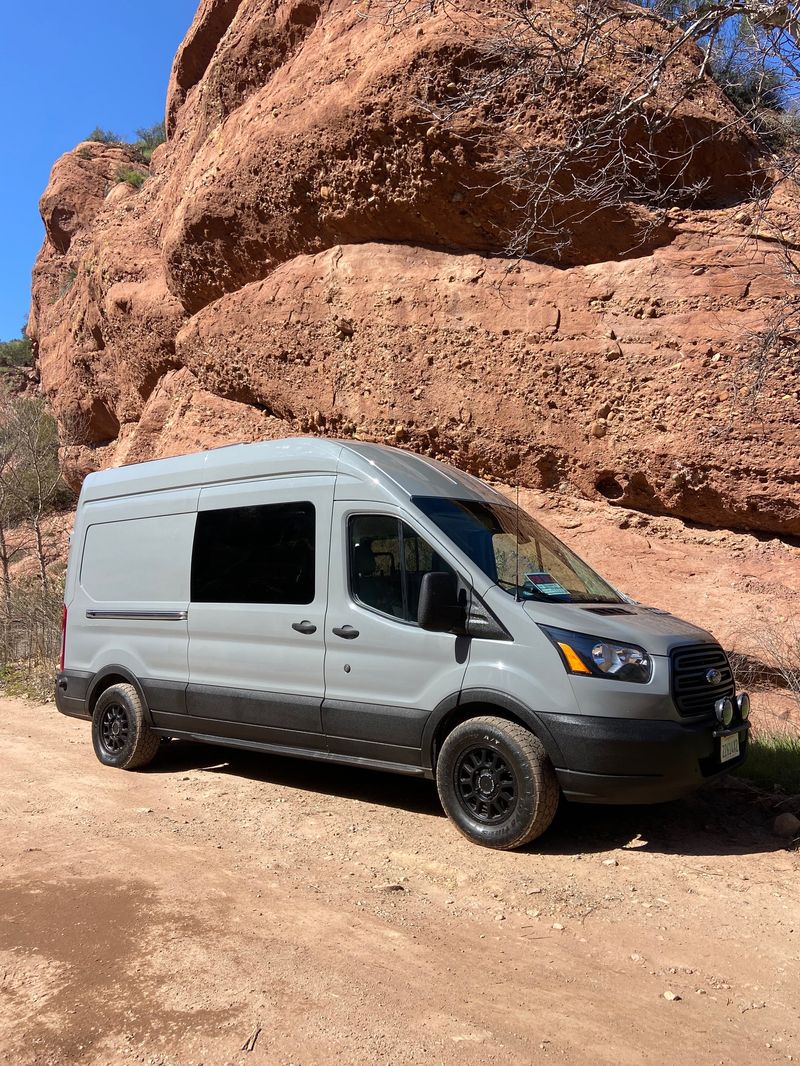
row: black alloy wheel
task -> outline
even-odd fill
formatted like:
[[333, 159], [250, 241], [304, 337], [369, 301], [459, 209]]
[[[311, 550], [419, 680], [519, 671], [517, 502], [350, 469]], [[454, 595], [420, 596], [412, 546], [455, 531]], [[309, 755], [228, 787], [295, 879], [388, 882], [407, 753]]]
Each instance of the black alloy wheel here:
[[100, 718], [100, 737], [103, 748], [112, 756], [116, 755], [123, 750], [128, 742], [130, 734], [130, 722], [125, 708], [117, 703], [113, 703], [104, 710]]
[[464, 752], [456, 762], [455, 771], [455, 786], [458, 797], [469, 815], [482, 824], [491, 825], [501, 824], [512, 815], [517, 803], [518, 791], [517, 780], [512, 768], [495, 747], [474, 747]]

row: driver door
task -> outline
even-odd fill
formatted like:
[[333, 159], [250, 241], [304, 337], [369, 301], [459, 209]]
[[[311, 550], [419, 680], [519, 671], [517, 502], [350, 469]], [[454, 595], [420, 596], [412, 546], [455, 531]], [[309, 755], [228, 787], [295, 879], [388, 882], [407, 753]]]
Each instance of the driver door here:
[[432, 544], [408, 519], [389, 508], [343, 501], [335, 504], [332, 531], [329, 610], [326, 630], [325, 699], [323, 705], [323, 723], [330, 751], [410, 766], [422, 766], [422, 732], [431, 713], [443, 698], [460, 691], [467, 665], [469, 641], [451, 634], [422, 631], [416, 621], [421, 580], [426, 572], [454, 569], [440, 549]]

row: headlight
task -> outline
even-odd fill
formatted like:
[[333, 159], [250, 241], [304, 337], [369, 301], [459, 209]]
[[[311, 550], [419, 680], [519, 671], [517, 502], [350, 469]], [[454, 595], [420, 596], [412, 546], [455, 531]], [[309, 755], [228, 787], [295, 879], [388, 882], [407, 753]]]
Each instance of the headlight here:
[[539, 625], [557, 649], [564, 665], [568, 672], [579, 675], [585, 675], [636, 683], [647, 683], [652, 675], [651, 659], [647, 652], [639, 646], [619, 643], [601, 638], [548, 626]]

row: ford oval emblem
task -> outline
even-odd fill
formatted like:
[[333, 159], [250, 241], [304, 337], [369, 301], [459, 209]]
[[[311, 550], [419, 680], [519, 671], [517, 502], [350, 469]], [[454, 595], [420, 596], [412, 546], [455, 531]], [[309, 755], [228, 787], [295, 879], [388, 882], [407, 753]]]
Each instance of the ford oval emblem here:
[[717, 685], [721, 683], [723, 679], [722, 672], [716, 668], [711, 668], [706, 672], [705, 677], [707, 682], [712, 685]]

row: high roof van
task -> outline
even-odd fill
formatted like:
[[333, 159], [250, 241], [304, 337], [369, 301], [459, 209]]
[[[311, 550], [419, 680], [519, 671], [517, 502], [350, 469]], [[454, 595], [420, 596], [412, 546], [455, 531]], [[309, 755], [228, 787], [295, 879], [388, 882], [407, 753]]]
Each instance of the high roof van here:
[[648, 803], [679, 797], [741, 763], [747, 751], [749, 698], [738, 693], [725, 652], [708, 632], [622, 595], [546, 529], [489, 485], [456, 469], [406, 451], [347, 440], [295, 439], [221, 449], [90, 474], [80, 495], [67, 572], [62, 659], [56, 690], [59, 711], [91, 721], [94, 750], [103, 764], [128, 770], [148, 765], [164, 738], [180, 738], [435, 779], [443, 807], [460, 832], [479, 844], [504, 850], [523, 845], [548, 829], [559, 802]]

